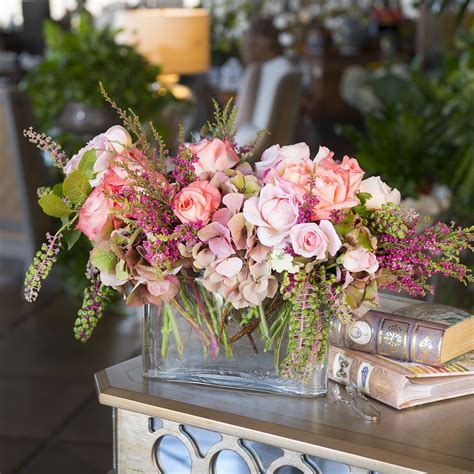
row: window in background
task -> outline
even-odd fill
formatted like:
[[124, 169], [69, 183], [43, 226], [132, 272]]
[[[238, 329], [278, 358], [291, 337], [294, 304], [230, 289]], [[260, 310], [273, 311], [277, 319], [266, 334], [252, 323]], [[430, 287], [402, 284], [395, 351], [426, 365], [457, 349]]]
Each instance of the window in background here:
[[0, 15], [0, 29], [18, 29], [23, 23], [23, 18], [22, 11], [21, 0], [2, 0], [1, 4]]

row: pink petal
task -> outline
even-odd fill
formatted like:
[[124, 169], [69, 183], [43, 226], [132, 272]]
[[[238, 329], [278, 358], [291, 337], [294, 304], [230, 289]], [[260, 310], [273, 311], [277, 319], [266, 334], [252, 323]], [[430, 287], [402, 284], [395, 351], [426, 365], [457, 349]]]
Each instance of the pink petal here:
[[321, 220], [319, 226], [326, 236], [328, 240], [328, 250], [330, 255], [333, 257], [342, 246], [342, 243], [333, 225], [330, 221], [326, 220]]
[[244, 195], [240, 193], [230, 193], [226, 195], [225, 195], [222, 200], [223, 204], [234, 214], [240, 211], [242, 205], [244, 200]]
[[262, 226], [267, 226], [266, 222], [262, 219], [261, 215], [258, 209], [259, 197], [252, 197], [245, 202], [244, 207], [243, 213], [246, 220], [255, 225]]
[[259, 239], [262, 244], [270, 247], [274, 246], [282, 242], [288, 235], [288, 231], [284, 231], [272, 229], [265, 227], [259, 227], [257, 230], [257, 235]]
[[219, 258], [226, 258], [234, 253], [234, 251], [232, 247], [227, 240], [221, 237], [216, 237], [209, 240], [208, 245], [211, 252]]
[[216, 267], [216, 272], [223, 276], [230, 277], [235, 275], [242, 269], [243, 263], [240, 259], [236, 257], [232, 257], [227, 259], [220, 263]]

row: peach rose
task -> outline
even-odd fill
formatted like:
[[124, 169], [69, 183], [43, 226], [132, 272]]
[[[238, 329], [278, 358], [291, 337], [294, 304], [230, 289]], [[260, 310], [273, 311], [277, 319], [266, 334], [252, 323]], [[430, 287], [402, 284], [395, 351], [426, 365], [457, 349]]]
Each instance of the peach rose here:
[[324, 260], [329, 252], [332, 257], [341, 248], [342, 244], [331, 222], [326, 220], [322, 220], [319, 225], [315, 223], [308, 223], [298, 224], [291, 228], [290, 233], [290, 237], [293, 249], [296, 254], [307, 258], [316, 257], [317, 260]]
[[223, 141], [219, 139], [215, 138], [211, 140], [205, 139], [196, 144], [191, 144], [190, 148], [193, 154], [197, 156], [199, 159], [194, 165], [195, 171], [198, 176], [202, 173], [208, 172], [224, 171], [232, 167], [240, 160], [228, 140]]
[[260, 241], [263, 245], [272, 246], [276, 245], [284, 241], [289, 234], [291, 228], [296, 224], [298, 217], [298, 205], [295, 196], [287, 193], [271, 184], [266, 184], [261, 191], [259, 197], [252, 197], [245, 202], [243, 211], [244, 217], [248, 222], [257, 226], [257, 235]]
[[315, 195], [320, 201], [314, 210], [314, 219], [326, 219], [330, 218], [332, 211], [342, 209], [349, 208], [357, 205], [358, 201], [355, 196], [360, 186], [364, 172], [359, 166], [357, 160], [345, 156], [342, 163], [338, 163], [332, 158], [333, 154], [326, 147], [321, 147], [315, 159], [317, 164], [315, 186]]
[[271, 169], [269, 173], [267, 173], [264, 179], [264, 183], [272, 183], [289, 193], [295, 193], [300, 199], [310, 190], [310, 184], [311, 174], [313, 170], [313, 164], [311, 160], [307, 159], [286, 159], [278, 163], [276, 167]]
[[207, 181], [195, 181], [180, 191], [175, 197], [173, 201], [173, 207], [175, 216], [183, 223], [187, 223], [199, 221], [206, 225], [210, 220], [212, 215], [217, 209], [221, 201], [221, 195], [217, 188], [213, 186]]
[[264, 178], [271, 168], [276, 167], [281, 161], [290, 160], [300, 161], [309, 159], [310, 155], [310, 151], [308, 145], [302, 142], [297, 144], [280, 147], [278, 144], [272, 146], [264, 151], [260, 161], [255, 164], [256, 171], [258, 178]]
[[360, 272], [365, 271], [372, 274], [376, 272], [379, 266], [377, 259], [375, 254], [365, 249], [359, 248], [360, 249], [351, 250], [344, 254], [343, 259], [343, 267], [352, 272]]

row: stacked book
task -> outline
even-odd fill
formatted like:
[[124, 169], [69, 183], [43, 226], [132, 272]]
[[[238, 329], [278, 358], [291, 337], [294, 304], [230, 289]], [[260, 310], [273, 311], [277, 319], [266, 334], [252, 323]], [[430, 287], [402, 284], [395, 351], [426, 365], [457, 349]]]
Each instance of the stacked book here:
[[416, 301], [395, 296], [383, 295], [381, 309], [370, 313], [346, 326], [336, 318], [331, 322], [328, 372], [331, 379], [344, 384], [354, 383], [366, 394], [395, 408], [400, 409], [474, 393], [474, 318], [472, 314], [452, 307]]

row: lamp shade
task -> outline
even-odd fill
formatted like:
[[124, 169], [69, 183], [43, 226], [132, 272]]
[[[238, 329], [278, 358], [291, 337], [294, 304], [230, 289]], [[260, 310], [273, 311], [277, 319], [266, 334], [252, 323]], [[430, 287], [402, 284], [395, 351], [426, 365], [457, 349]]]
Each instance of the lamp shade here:
[[209, 69], [210, 61], [210, 25], [208, 12], [203, 9], [195, 9], [177, 8], [173, 9], [162, 8], [158, 9], [135, 9], [122, 11], [117, 18], [117, 24], [122, 30], [121, 39], [128, 44], [134, 44], [140, 53], [144, 55], [151, 63], [159, 65], [163, 74], [192, 74], [205, 72]]

